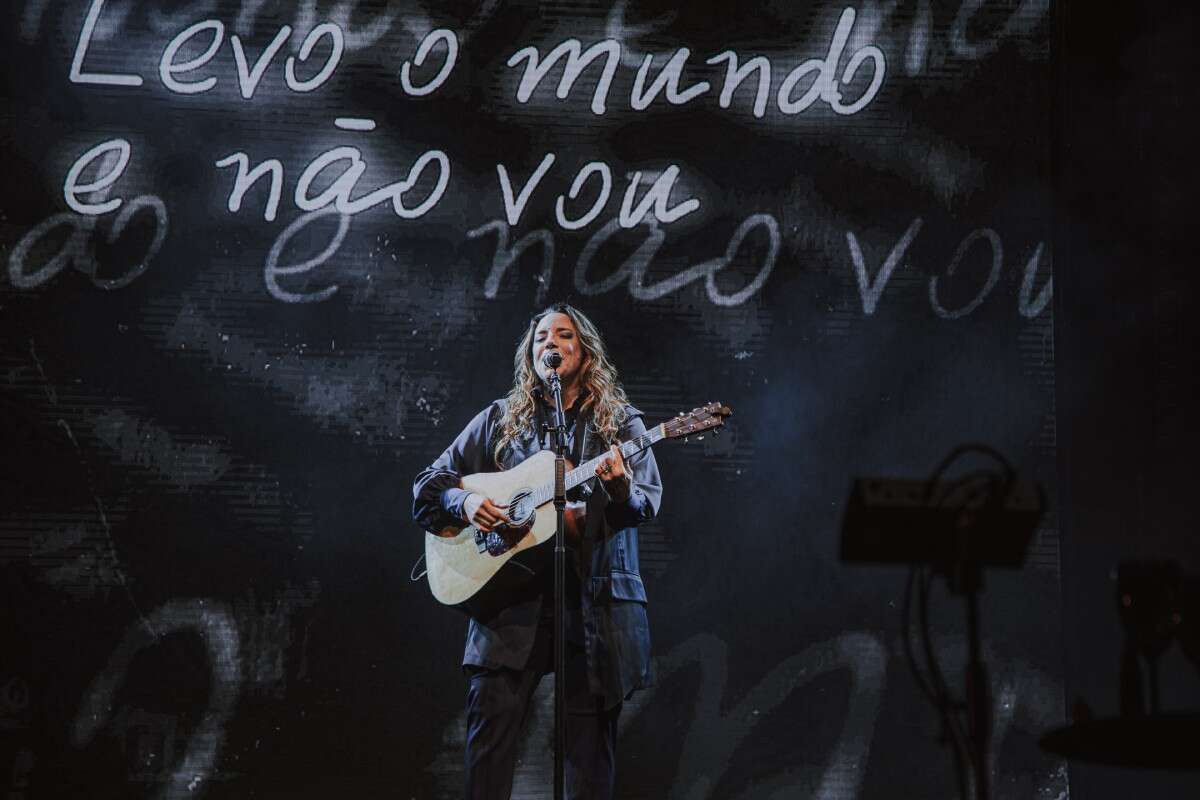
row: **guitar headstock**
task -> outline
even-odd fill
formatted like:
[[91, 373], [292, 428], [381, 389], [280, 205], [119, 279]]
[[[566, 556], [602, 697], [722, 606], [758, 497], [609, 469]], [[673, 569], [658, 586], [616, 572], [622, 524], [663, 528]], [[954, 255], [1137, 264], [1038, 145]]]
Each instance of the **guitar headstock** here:
[[703, 406], [698, 407], [687, 413], [682, 413], [663, 424], [665, 438], [675, 438], [691, 436], [720, 428], [732, 413], [731, 409], [718, 402], [712, 402]]

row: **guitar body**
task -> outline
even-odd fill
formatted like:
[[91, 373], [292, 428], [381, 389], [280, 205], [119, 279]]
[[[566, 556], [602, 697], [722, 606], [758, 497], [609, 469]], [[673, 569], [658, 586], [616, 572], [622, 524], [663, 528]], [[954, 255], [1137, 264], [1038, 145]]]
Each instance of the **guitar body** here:
[[[472, 525], [448, 527], [438, 534], [426, 533], [425, 550], [429, 587], [438, 601], [479, 617], [487, 617], [492, 610], [502, 606], [512, 590], [528, 582], [549, 560], [553, 548], [539, 546], [554, 538], [557, 529], [555, 508], [552, 500], [532, 509], [532, 523], [524, 535], [503, 552], [495, 553], [496, 547], [488, 548], [479, 540], [489, 538]], [[553, 481], [554, 455], [551, 451], [540, 451], [511, 470], [465, 476], [461, 481], [462, 488], [482, 495], [497, 503], [510, 505], [510, 517], [521, 504], [513, 499]], [[491, 536], [491, 544], [497, 544], [497, 536]]]
[[[435, 599], [484, 620], [509, 603], [514, 593], [552, 561], [553, 548], [544, 546], [557, 532], [557, 516], [553, 505], [554, 453], [542, 450], [510, 470], [469, 475], [460, 480], [460, 486], [507, 507], [507, 514], [514, 522], [511, 530], [484, 533], [471, 525], [453, 525], [436, 534], [425, 533], [425, 552], [428, 582]], [[665, 422], [620, 445], [623, 458], [628, 459], [664, 439], [685, 438], [719, 428], [732, 411], [719, 403], [711, 403]], [[567, 491], [591, 478], [609, 456], [604, 452], [565, 474], [564, 483]]]

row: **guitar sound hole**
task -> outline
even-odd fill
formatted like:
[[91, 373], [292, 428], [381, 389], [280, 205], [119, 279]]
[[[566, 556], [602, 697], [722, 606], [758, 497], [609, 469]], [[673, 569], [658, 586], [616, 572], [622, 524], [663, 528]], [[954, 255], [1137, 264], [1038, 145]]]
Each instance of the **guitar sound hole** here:
[[494, 557], [501, 555], [511, 549], [532, 524], [536, 512], [532, 503], [531, 491], [523, 490], [512, 496], [508, 505], [508, 515], [513, 522], [486, 533], [476, 529], [474, 537], [479, 552], [488, 554]]
[[510, 498], [508, 513], [513, 522], [511, 527], [521, 529], [531, 526], [535, 517], [535, 508], [533, 507], [531, 494], [530, 490], [521, 490]]

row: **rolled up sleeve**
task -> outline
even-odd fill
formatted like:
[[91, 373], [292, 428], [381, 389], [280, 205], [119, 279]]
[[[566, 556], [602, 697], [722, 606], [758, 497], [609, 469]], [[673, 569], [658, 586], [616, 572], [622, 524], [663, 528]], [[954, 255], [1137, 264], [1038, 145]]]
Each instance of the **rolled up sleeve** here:
[[492, 431], [498, 419], [498, 404], [494, 403], [474, 417], [463, 430], [436, 460], [416, 476], [413, 485], [413, 518], [424, 530], [436, 532], [450, 525], [463, 523], [463, 504], [470, 493], [459, 485], [463, 476], [486, 471], [490, 456], [488, 449]]
[[[611, 528], [616, 529], [636, 527], [653, 519], [658, 512], [661, 500], [662, 490], [661, 478], [652, 449], [648, 448], [626, 460], [626, 470], [631, 478], [630, 495], [624, 502], [610, 501], [605, 508], [605, 518]], [[622, 442], [638, 437], [647, 431], [644, 422], [640, 414], [629, 418], [620, 435]]]

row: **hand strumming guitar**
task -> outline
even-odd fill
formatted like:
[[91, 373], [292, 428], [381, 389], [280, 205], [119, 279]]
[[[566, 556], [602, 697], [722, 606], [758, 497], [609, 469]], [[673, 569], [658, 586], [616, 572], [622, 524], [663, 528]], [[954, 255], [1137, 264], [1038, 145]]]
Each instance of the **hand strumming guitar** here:
[[[464, 520], [483, 532], [489, 532], [503, 524], [511, 524], [511, 518], [504, 512], [508, 505], [496, 503], [489, 498], [477, 493], [471, 493], [464, 503]], [[565, 512], [565, 522], [568, 539], [577, 540], [583, 532], [586, 504], [582, 502], [568, 502]], [[527, 528], [509, 531], [518, 539], [526, 533]]]
[[463, 516], [467, 522], [484, 532], [489, 532], [502, 523], [507, 524], [513, 522], [505, 512], [507, 505], [494, 503], [491, 499], [477, 493], [470, 493], [463, 505]]

